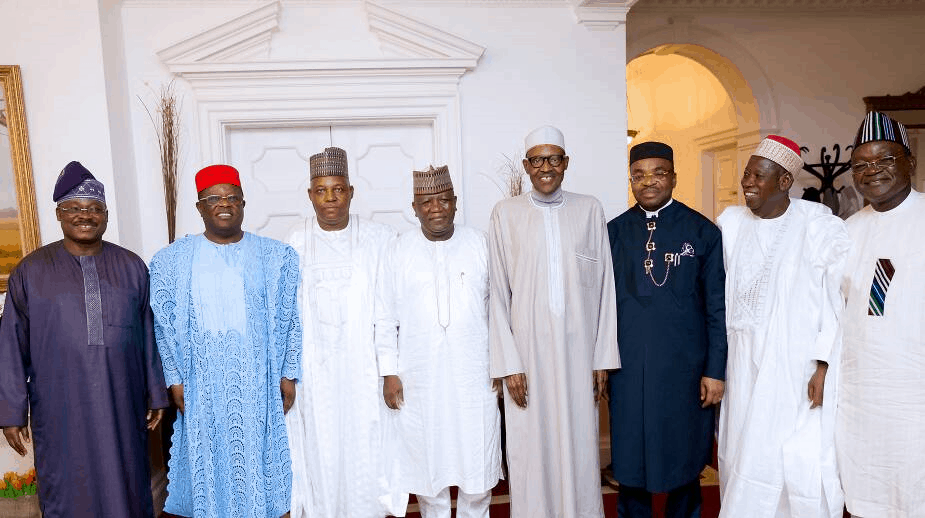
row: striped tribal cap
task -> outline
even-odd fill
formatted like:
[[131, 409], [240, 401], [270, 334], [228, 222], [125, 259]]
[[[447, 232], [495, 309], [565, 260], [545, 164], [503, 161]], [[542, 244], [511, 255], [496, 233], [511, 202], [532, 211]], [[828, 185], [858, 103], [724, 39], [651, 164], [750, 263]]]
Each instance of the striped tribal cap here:
[[448, 165], [445, 165], [435, 168], [431, 165], [426, 171], [413, 171], [413, 186], [415, 195], [428, 194], [437, 194], [454, 188], [452, 182], [448, 169]]
[[349, 179], [348, 172], [348, 165], [346, 152], [343, 149], [335, 147], [327, 147], [320, 153], [311, 156], [309, 160], [310, 164], [310, 179], [325, 176], [341, 176]]
[[911, 149], [904, 125], [896, 121], [885, 114], [880, 112], [870, 112], [865, 117], [857, 133], [854, 144], [855, 149], [866, 143], [874, 141], [890, 141], [898, 143], [904, 146], [907, 152], [911, 154]]

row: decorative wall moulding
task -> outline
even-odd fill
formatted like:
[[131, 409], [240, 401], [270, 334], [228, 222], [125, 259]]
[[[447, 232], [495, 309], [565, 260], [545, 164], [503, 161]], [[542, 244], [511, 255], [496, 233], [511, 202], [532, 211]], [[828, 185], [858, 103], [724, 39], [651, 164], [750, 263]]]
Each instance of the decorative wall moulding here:
[[400, 56], [343, 59], [276, 61], [260, 60], [260, 54], [252, 49], [268, 47], [273, 34], [278, 30], [280, 17], [285, 15], [285, 2], [275, 1], [189, 38], [157, 53], [170, 72], [190, 84], [194, 96], [200, 159], [202, 163], [223, 163], [228, 155], [229, 132], [253, 128], [343, 125], [424, 124], [432, 131], [434, 162], [449, 164], [454, 182], [463, 190], [459, 80], [466, 73], [476, 68], [486, 48], [374, 2], [364, 2], [369, 30], [380, 39], [383, 49]]
[[157, 53], [158, 58], [167, 65], [189, 63], [249, 61], [255, 59], [268, 59], [272, 34], [278, 30], [281, 6], [279, 1], [275, 1], [162, 50]]
[[438, 29], [424, 22], [386, 8], [379, 4], [367, 1], [365, 3], [370, 31], [378, 37], [384, 51], [409, 57], [430, 58], [458, 58], [472, 60], [472, 68], [484, 52], [485, 48], [455, 35]]
[[486, 49], [481, 46], [418, 20], [371, 2], [365, 2], [369, 28], [380, 40], [384, 48], [403, 55], [399, 57], [337, 60], [273, 61], [259, 60], [267, 56], [272, 35], [279, 27], [281, 2], [277, 0], [159, 51], [157, 55], [172, 73], [189, 81], [195, 90], [200, 86], [262, 86], [270, 84], [275, 87], [338, 83], [349, 77], [354, 85], [359, 79], [371, 83], [394, 82], [401, 77], [429, 83], [448, 82], [455, 85], [463, 74], [474, 69]]
[[578, 0], [574, 8], [574, 11], [577, 22], [592, 30], [613, 30], [626, 23], [626, 16], [629, 10], [637, 0]]

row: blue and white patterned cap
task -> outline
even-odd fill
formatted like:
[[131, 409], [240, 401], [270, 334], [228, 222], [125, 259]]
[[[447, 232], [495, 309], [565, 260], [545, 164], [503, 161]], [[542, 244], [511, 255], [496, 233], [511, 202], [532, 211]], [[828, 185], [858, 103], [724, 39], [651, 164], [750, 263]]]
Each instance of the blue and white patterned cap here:
[[57, 201], [58, 204], [72, 199], [86, 199], [97, 200], [104, 204], [106, 203], [103, 184], [97, 180], [93, 179], [86, 179], [79, 184]]
[[76, 161], [72, 161], [66, 165], [57, 178], [53, 195], [53, 200], [58, 203], [77, 198], [97, 200], [105, 204], [104, 185], [96, 179], [83, 165]]
[[911, 153], [911, 150], [905, 127], [899, 122], [880, 112], [870, 112], [865, 117], [858, 131], [854, 144], [855, 149], [866, 143], [874, 141], [890, 141], [898, 143], [904, 146], [907, 152]]

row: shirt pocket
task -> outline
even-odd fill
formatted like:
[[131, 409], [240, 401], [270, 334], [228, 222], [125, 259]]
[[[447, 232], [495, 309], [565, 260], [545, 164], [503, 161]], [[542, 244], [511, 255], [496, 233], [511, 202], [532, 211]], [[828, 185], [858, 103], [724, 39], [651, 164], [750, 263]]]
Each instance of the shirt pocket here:
[[133, 348], [138, 346], [137, 339], [137, 333], [141, 326], [140, 294], [136, 291], [110, 286], [101, 289], [103, 333], [104, 346], [108, 347]]
[[139, 293], [135, 291], [126, 289], [109, 286], [104, 288], [101, 292], [102, 312], [102, 319], [105, 326], [121, 327], [130, 328], [138, 326], [140, 322]]
[[600, 259], [594, 256], [594, 254], [588, 251], [579, 251], [575, 253], [580, 285], [586, 288], [592, 288], [596, 287], [601, 276], [600, 273], [601, 263]]

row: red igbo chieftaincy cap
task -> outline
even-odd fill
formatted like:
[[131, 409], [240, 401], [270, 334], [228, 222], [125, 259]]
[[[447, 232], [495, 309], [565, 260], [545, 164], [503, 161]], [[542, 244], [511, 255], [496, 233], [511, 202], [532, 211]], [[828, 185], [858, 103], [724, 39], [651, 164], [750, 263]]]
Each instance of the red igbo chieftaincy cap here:
[[218, 164], [208, 166], [200, 170], [195, 177], [197, 192], [200, 192], [208, 188], [218, 184], [232, 184], [240, 187], [241, 185], [239, 174], [235, 168], [228, 165]]

